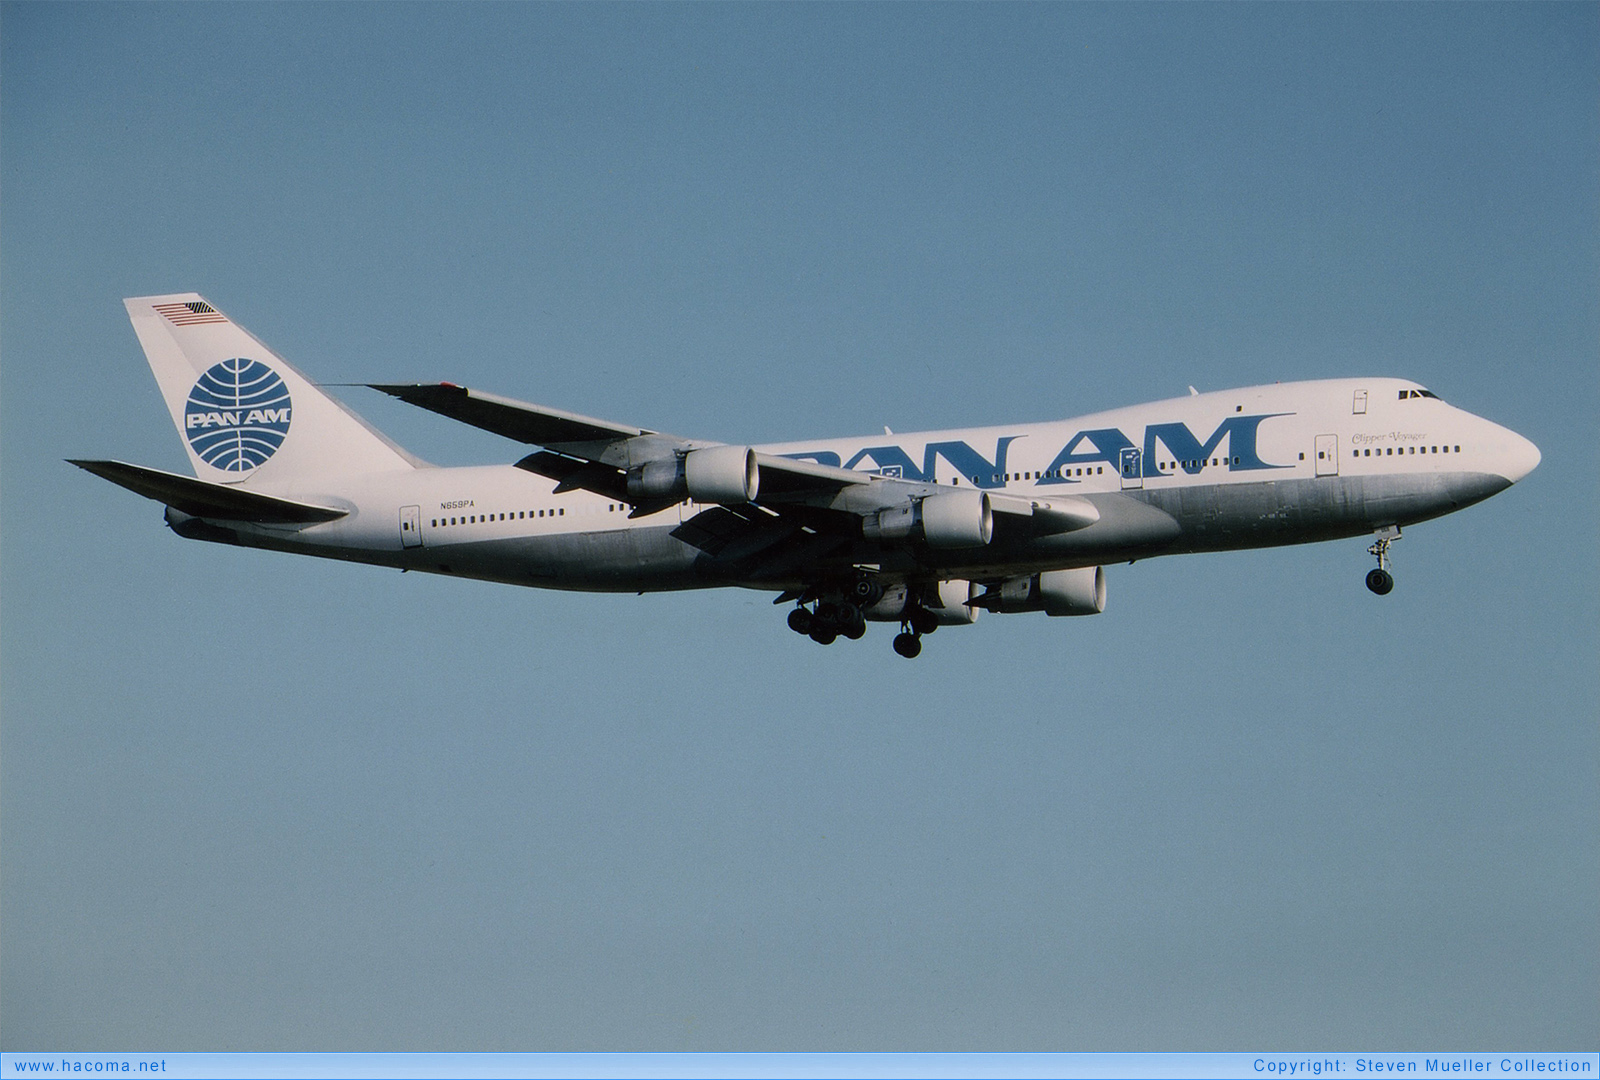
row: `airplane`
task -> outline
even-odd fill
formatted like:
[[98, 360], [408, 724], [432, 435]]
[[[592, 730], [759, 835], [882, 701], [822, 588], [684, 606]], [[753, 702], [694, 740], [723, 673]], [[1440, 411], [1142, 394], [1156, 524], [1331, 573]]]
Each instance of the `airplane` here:
[[1450, 405], [1416, 382], [1395, 378], [1327, 379], [1201, 393], [1053, 422], [747, 446], [691, 439], [524, 402], [448, 383], [368, 385], [395, 398], [534, 448], [511, 464], [444, 468], [421, 461], [377, 431], [195, 292], [125, 299], [127, 311], [193, 466], [193, 477], [111, 460], [70, 460], [73, 464], [164, 505], [167, 525], [186, 538], [541, 588], [612, 593], [732, 587], [776, 592], [790, 628], [820, 644], [862, 637], [869, 622], [899, 624], [894, 650], [911, 659], [938, 627], [971, 624], [984, 612], [1083, 616], [1105, 610], [1107, 566], [1159, 556], [1372, 537], [1367, 588], [1381, 597], [1394, 587], [1389, 550], [1406, 526], [1451, 513], [1501, 492], [1536, 468], [1541, 452], [1524, 436]]

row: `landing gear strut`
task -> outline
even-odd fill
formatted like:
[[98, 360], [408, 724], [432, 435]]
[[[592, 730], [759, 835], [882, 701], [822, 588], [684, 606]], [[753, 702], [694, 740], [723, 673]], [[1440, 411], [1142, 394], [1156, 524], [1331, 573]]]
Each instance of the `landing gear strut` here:
[[910, 659], [918, 656], [922, 650], [921, 639], [924, 635], [933, 633], [939, 627], [936, 618], [924, 608], [916, 607], [907, 612], [902, 624], [902, 631], [894, 639], [893, 646], [896, 652], [903, 657]]
[[[775, 604], [795, 600], [796, 606], [788, 612], [787, 623], [791, 630], [822, 645], [831, 644], [840, 637], [856, 640], [865, 635], [868, 610], [885, 596], [885, 587], [869, 575], [862, 575], [846, 582], [788, 592], [778, 597]], [[913, 599], [903, 610], [900, 633], [894, 638], [893, 647], [898, 654], [907, 658], [917, 657], [922, 650], [921, 638], [938, 629], [939, 621], [935, 615]]]
[[1376, 557], [1379, 565], [1366, 575], [1366, 586], [1375, 594], [1380, 596], [1387, 595], [1394, 588], [1394, 578], [1389, 569], [1388, 549], [1391, 543], [1401, 538], [1401, 532], [1399, 526], [1389, 526], [1377, 532], [1375, 542], [1368, 548], [1368, 552]]

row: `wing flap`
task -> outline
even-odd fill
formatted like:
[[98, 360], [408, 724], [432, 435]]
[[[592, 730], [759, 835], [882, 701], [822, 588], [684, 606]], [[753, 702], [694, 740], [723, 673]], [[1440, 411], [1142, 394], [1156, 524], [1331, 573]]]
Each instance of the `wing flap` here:
[[331, 521], [348, 515], [346, 510], [298, 502], [222, 485], [213, 484], [176, 474], [121, 462], [68, 459], [70, 463], [136, 493], [169, 506], [183, 513], [200, 518], [268, 524], [308, 524]]
[[553, 493], [559, 494], [579, 489], [587, 490], [623, 502], [628, 501], [626, 487], [626, 473], [622, 470], [606, 464], [572, 457], [546, 450], [529, 455], [515, 463], [515, 467], [558, 481]]

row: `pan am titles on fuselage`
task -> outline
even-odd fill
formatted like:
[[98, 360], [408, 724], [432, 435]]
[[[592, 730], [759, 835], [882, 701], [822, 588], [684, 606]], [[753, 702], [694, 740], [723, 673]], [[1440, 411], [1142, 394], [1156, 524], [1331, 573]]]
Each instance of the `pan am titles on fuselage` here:
[[974, 623], [982, 612], [1093, 615], [1105, 609], [1107, 565], [1160, 556], [1369, 537], [1367, 587], [1380, 596], [1394, 588], [1388, 551], [1404, 527], [1464, 508], [1508, 488], [1537, 467], [1540, 451], [1517, 433], [1447, 404], [1417, 383], [1391, 378], [1318, 380], [1198, 394], [1054, 422], [749, 447], [686, 438], [443, 384], [375, 385], [375, 389], [529, 447], [513, 464], [457, 468], [429, 466], [377, 432], [196, 293], [128, 299], [125, 305], [191, 462], [193, 477], [103, 459], [73, 463], [166, 506], [166, 521], [184, 537], [486, 580], [567, 590], [635, 592], [729, 586], [776, 592], [792, 629], [822, 644], [863, 635], [869, 622], [898, 624], [895, 651], [912, 658], [937, 627]]

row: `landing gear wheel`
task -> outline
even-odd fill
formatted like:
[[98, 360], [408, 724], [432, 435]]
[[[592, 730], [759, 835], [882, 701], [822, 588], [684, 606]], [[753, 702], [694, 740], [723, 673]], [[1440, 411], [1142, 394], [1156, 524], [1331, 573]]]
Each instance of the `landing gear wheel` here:
[[920, 653], [922, 648], [919, 635], [907, 632], [902, 632], [896, 636], [893, 642], [893, 647], [896, 652], [903, 657], [910, 659], [917, 657]]
[[808, 609], [801, 607], [797, 607], [789, 613], [787, 620], [789, 628], [798, 634], [805, 635], [810, 633], [813, 623], [812, 613]]
[[937, 629], [938, 623], [936, 617], [924, 609], [918, 608], [910, 614], [909, 621], [912, 630], [918, 635], [931, 634]]
[[849, 617], [840, 628], [840, 634], [850, 640], [858, 640], [863, 637], [866, 631], [866, 620], [857, 609], [850, 609]]
[[821, 645], [831, 645], [837, 638], [837, 631], [831, 626], [814, 626], [809, 633], [812, 640]]
[[1402, 537], [1399, 525], [1385, 527], [1377, 531], [1374, 543], [1367, 549], [1368, 553], [1376, 557], [1378, 566], [1366, 575], [1366, 586], [1375, 594], [1380, 596], [1387, 595], [1394, 588], [1394, 579], [1388, 568], [1390, 563], [1388, 552], [1391, 545]]

